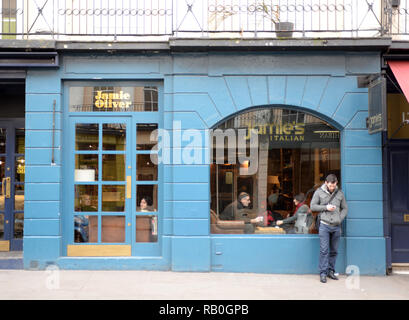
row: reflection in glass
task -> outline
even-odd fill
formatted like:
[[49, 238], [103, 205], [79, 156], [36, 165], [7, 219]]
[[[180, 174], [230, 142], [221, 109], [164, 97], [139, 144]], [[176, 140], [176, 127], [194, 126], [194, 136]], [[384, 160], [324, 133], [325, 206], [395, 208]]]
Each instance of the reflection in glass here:
[[80, 123], [76, 125], [76, 134], [75, 138], [76, 150], [98, 150], [99, 136], [98, 130], [99, 126], [98, 124], [90, 124]]
[[0, 153], [6, 153], [6, 129], [2, 128], [0, 128]]
[[24, 184], [16, 184], [15, 187], [15, 193], [14, 210], [17, 211], [24, 211]]
[[102, 185], [102, 211], [107, 212], [124, 212], [125, 208], [125, 185]]
[[3, 193], [3, 188], [5, 193], [6, 192], [5, 187], [7, 186], [3, 186], [3, 178], [5, 178], [5, 172], [6, 164], [5, 162], [6, 158], [4, 157], [0, 157], [0, 197], [0, 211], [4, 211], [5, 209], [5, 196]]
[[0, 157], [0, 183], [2, 188], [0, 188], [0, 211], [4, 211], [5, 199], [3, 193], [2, 195], [2, 190], [4, 187], [2, 186], [3, 180], [3, 179], [5, 176], [5, 169], [6, 165], [5, 160], [7, 158], [3, 157]]
[[98, 222], [98, 216], [74, 215], [74, 242], [78, 243], [91, 242], [97, 242], [97, 234], [98, 230], [97, 226]]
[[152, 132], [158, 129], [158, 125], [156, 124], [137, 124], [137, 150], [151, 150], [158, 142], [158, 136], [157, 132], [151, 136]]
[[4, 214], [2, 213], [0, 213], [0, 240], [3, 240], [4, 238]]
[[75, 211], [80, 212], [92, 212], [97, 211], [98, 205], [98, 185], [75, 185]]
[[157, 242], [158, 234], [158, 224], [157, 222], [158, 220], [156, 215], [151, 215], [141, 216], [137, 215], [135, 220], [136, 230], [136, 242]]
[[102, 181], [125, 181], [125, 155], [113, 154], [102, 154], [102, 164], [103, 168], [102, 173]]
[[126, 124], [116, 123], [111, 123], [109, 124], [103, 124], [103, 150], [112, 150], [121, 151], [125, 150], [126, 142]]
[[136, 211], [141, 212], [148, 212], [157, 211], [158, 205], [157, 197], [158, 195], [158, 186], [156, 185], [137, 185], [136, 188], [136, 193], [137, 197], [136, 202]]
[[75, 154], [75, 182], [88, 181], [98, 181], [98, 154]]
[[15, 153], [18, 154], [24, 154], [25, 152], [25, 129], [17, 129], [16, 127], [16, 134], [15, 149]]
[[144, 87], [144, 111], [158, 111], [158, 91], [157, 87]]
[[25, 180], [25, 160], [24, 156], [18, 156], [17, 158], [16, 156], [15, 169], [15, 181], [18, 182], [24, 182]]
[[136, 179], [139, 181], [156, 181], [157, 179], [158, 171], [157, 162], [157, 154], [138, 154], [137, 157], [137, 170]]
[[[232, 158], [240, 160], [238, 147], [228, 150], [229, 140], [220, 135], [221, 139], [217, 144], [217, 136], [213, 137], [213, 154], [219, 154], [218, 158], [213, 156], [213, 162], [210, 167], [211, 221], [211, 233], [262, 233], [279, 234], [299, 232], [294, 226], [295, 221], [288, 221], [276, 229], [276, 221], [285, 219], [294, 215], [296, 211], [294, 199], [296, 195], [303, 193], [306, 199], [305, 203], [309, 205], [314, 191], [323, 184], [323, 180], [328, 174], [333, 173], [340, 179], [340, 138], [339, 131], [326, 122], [312, 115], [303, 112], [279, 108], [256, 109], [240, 114], [219, 125], [216, 129], [236, 131], [235, 137], [240, 137], [239, 129], [246, 134], [244, 143], [250, 144], [253, 135], [257, 135], [257, 145], [249, 149], [257, 151], [258, 166], [250, 170], [252, 161], [243, 161], [239, 163], [227, 163], [229, 152], [234, 152]], [[246, 192], [250, 197], [250, 204], [244, 204], [239, 196], [241, 192]], [[264, 217], [264, 223], [243, 223], [260, 216]], [[316, 232], [310, 227], [309, 232]], [[246, 156], [251, 156], [249, 151]], [[242, 142], [238, 141], [237, 146]], [[227, 224], [225, 220], [230, 220]]]
[[23, 238], [24, 222], [24, 213], [15, 213], [14, 216], [14, 238], [17, 239], [21, 239]]
[[101, 242], [112, 242], [114, 243], [125, 242], [125, 216], [102, 216], [101, 233]]
[[0, 157], [0, 179], [2, 180], [5, 176], [6, 161], [6, 157]]

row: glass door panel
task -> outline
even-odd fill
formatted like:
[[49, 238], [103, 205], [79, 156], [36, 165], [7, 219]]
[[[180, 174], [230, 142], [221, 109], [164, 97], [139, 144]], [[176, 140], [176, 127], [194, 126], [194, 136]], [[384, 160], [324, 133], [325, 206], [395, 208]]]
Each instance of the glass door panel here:
[[9, 248], [11, 251], [22, 250], [23, 245], [24, 225], [24, 194], [25, 172], [25, 140], [24, 119], [8, 119], [4, 121], [0, 120], [0, 182], [1, 186], [0, 191], [0, 240], [9, 242]]
[[133, 231], [134, 233], [132, 238], [133, 246], [132, 253], [137, 256], [152, 255], [159, 255], [161, 238], [158, 236], [161, 225], [160, 219], [161, 213], [160, 198], [159, 194], [160, 190], [158, 180], [161, 171], [161, 167], [158, 163], [158, 152], [156, 146], [158, 142], [157, 130], [159, 126], [158, 123], [153, 123], [135, 123], [135, 137], [133, 146], [134, 154], [133, 158], [135, 170], [134, 171], [135, 178], [134, 179], [135, 190], [133, 195], [135, 208], [132, 223], [134, 226]]
[[71, 243], [78, 244], [123, 244], [130, 243], [131, 232], [130, 223], [131, 202], [127, 195], [127, 188], [132, 187], [127, 182], [127, 176], [131, 177], [131, 158], [128, 153], [130, 149], [129, 118], [124, 117], [118, 118], [93, 117], [91, 122], [89, 118], [72, 118], [72, 128], [75, 133], [73, 140], [75, 147], [72, 170], [73, 178], [73, 199], [71, 205], [72, 211], [71, 226], [73, 226]]

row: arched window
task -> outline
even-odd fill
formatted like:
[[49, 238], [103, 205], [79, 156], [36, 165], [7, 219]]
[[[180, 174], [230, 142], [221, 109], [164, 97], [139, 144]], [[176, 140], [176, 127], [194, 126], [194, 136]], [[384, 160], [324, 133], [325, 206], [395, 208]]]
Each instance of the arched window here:
[[[211, 233], [258, 233], [275, 234], [298, 233], [315, 233], [311, 224], [315, 214], [303, 216], [307, 222], [290, 219], [294, 214], [299, 202], [309, 205], [314, 191], [323, 184], [324, 179], [328, 174], [335, 173], [340, 181], [340, 131], [318, 117], [307, 113], [286, 108], [272, 108], [255, 109], [235, 116], [218, 125], [212, 132], [211, 191]], [[279, 219], [286, 222], [278, 227], [276, 223]], [[294, 197], [303, 200], [302, 194], [305, 200], [295, 202]], [[308, 228], [299, 228], [304, 223]]]

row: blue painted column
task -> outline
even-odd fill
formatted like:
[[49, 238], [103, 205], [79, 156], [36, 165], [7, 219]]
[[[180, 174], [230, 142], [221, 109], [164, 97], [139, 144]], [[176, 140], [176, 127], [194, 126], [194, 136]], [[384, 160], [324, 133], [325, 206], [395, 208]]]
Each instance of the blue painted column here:
[[[208, 155], [206, 125], [196, 111], [194, 99], [181, 99], [170, 90], [165, 87], [165, 100], [170, 101], [165, 106], [165, 130], [169, 133], [170, 141], [170, 147], [168, 151], [170, 155], [169, 163], [164, 166], [165, 175], [164, 179], [165, 193], [164, 203], [166, 215], [172, 222], [171, 270], [176, 271], [210, 271], [210, 244], [209, 231], [210, 227], [209, 184], [210, 175], [207, 157]], [[173, 86], [178, 81], [173, 78]], [[189, 106], [182, 104], [189, 101]]]
[[[61, 82], [58, 70], [28, 70], [26, 82], [26, 159], [25, 192], [25, 214], [23, 247], [24, 253], [24, 268], [44, 268], [47, 264], [54, 263], [61, 253], [61, 221], [60, 217], [61, 185], [61, 91]], [[52, 153], [54, 149], [54, 156], [55, 163], [52, 163]], [[55, 117], [55, 130], [53, 130], [53, 117]], [[53, 106], [55, 100], [55, 113], [53, 116]], [[54, 134], [54, 146], [52, 145]]]

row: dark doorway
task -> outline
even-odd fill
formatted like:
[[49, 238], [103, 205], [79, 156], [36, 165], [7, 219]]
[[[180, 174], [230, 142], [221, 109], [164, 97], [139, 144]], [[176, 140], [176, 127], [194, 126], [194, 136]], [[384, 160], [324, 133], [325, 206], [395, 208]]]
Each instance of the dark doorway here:
[[24, 211], [24, 194], [25, 172], [25, 86], [24, 82], [18, 81], [9, 81], [1, 79], [0, 82], [0, 187], [0, 251], [21, 251], [23, 247]]

